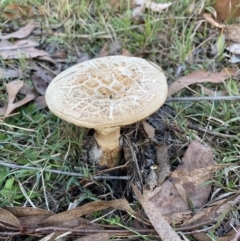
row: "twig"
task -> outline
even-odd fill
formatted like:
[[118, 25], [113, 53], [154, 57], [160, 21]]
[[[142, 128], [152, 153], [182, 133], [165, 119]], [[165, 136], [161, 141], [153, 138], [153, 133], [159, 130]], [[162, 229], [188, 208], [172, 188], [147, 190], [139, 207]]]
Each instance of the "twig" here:
[[[86, 176], [84, 174], [71, 172], [62, 171], [50, 169], [44, 168], [31, 167], [27, 166], [20, 165], [9, 163], [5, 163], [0, 161], [0, 166], [3, 166], [8, 167], [12, 169], [18, 168], [20, 169], [35, 170], [33, 171], [47, 172], [59, 174], [65, 175], [74, 176], [81, 178], [86, 178]], [[99, 179], [115, 179], [128, 180], [132, 177], [128, 176], [113, 176], [103, 175], [101, 176], [92, 176], [88, 177], [96, 180]]]
[[205, 232], [204, 233], [208, 231], [209, 230], [213, 229], [215, 225], [213, 226], [207, 227], [203, 229], [191, 231], [189, 232], [184, 232], [185, 236], [186, 235], [192, 234], [199, 233]]
[[167, 98], [166, 102], [177, 102], [194, 101], [192, 102], [201, 101], [235, 101], [240, 100], [240, 96], [218, 96], [216, 97], [171, 97]]
[[4, 125], [10, 128], [14, 128], [26, 131], [35, 132], [36, 132], [36, 130], [24, 128], [17, 126], [8, 124], [1, 120], [0, 119], [0, 124], [3, 125]]
[[201, 132], [211, 135], [218, 137], [227, 138], [238, 138], [234, 135], [224, 134], [216, 132], [203, 128], [200, 127], [189, 123], [187, 126], [190, 130], [191, 129]]
[[230, 241], [238, 241], [240, 236], [240, 228], [235, 235], [235, 237]]
[[[0, 232], [1, 235], [4, 236], [26, 235], [36, 234], [50, 232], [55, 231], [53, 232], [60, 231], [67, 232], [69, 231], [73, 233], [84, 235], [85, 234], [104, 233], [108, 233], [120, 236], [121, 235], [129, 235], [133, 234], [132, 232], [128, 230], [124, 230], [120, 229], [111, 230], [101, 229], [103, 230], [95, 229], [90, 229], [86, 228], [78, 229], [69, 228], [59, 227], [53, 227], [49, 226], [51, 227], [43, 227], [35, 229], [28, 229], [28, 231], [23, 233], [19, 232]], [[154, 234], [157, 232], [153, 229], [135, 229], [133, 230], [142, 234]]]
[[54, 33], [54, 36], [63, 37], [69, 37], [67, 38], [72, 37], [76, 38], [89, 39], [111, 39], [112, 37], [111, 35], [103, 34], [105, 35], [92, 34], [94, 35], [84, 34], [71, 34], [73, 35], [69, 34], [59, 33]]
[[211, 224], [217, 221], [214, 220], [210, 220], [200, 223], [194, 225], [186, 226], [175, 228], [176, 231], [181, 231], [192, 230], [196, 229], [195, 230], [203, 226]]

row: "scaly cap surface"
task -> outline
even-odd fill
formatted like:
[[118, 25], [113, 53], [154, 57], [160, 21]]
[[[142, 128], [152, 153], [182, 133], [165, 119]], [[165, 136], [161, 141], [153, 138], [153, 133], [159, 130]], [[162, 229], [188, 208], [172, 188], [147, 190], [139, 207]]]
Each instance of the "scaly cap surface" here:
[[165, 75], [161, 69], [155, 65], [141, 58], [120, 56], [109, 56], [86, 61], [71, 67], [54, 78], [48, 87], [46, 93], [46, 101], [49, 108], [54, 114], [61, 118], [78, 126], [88, 127], [86, 128], [104, 129], [131, 124], [145, 118], [162, 106], [166, 99], [168, 89]]

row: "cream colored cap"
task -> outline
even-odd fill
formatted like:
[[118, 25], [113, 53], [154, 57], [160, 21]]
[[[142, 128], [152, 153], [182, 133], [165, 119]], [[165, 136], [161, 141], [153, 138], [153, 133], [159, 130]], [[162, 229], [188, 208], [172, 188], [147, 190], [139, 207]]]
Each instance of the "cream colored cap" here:
[[134, 123], [145, 118], [157, 110], [162, 106], [166, 99], [168, 89], [165, 75], [161, 69], [154, 64], [147, 61], [141, 58], [120, 56], [110, 56], [89, 60], [71, 67], [54, 78], [48, 87], [46, 93], [46, 101], [49, 108], [54, 114], [61, 118], [78, 126], [97, 129], [111, 128], [117, 126], [121, 126]]

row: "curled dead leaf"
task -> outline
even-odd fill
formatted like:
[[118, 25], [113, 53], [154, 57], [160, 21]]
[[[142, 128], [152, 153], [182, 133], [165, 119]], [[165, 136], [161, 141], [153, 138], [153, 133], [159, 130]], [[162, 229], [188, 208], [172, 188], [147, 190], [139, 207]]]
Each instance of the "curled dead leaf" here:
[[214, 6], [215, 11], [216, 9], [217, 15], [217, 19], [222, 21], [227, 20], [229, 20], [240, 16], [240, 11], [239, 0], [216, 0]]
[[143, 122], [142, 120], [142, 123], [144, 130], [146, 133], [149, 139], [154, 139], [155, 135], [155, 128], [144, 120]]
[[6, 117], [15, 109], [23, 105], [36, 98], [36, 96], [38, 96], [37, 92], [33, 89], [29, 89], [29, 91], [23, 99], [19, 101], [14, 103], [16, 96], [19, 92], [22, 87], [24, 86], [24, 82], [22, 81], [12, 81], [6, 85], [6, 87], [8, 95], [8, 101], [5, 113], [4, 112], [5, 117]]
[[223, 28], [226, 26], [224, 25], [219, 23], [213, 18], [212, 14], [207, 13], [203, 13], [203, 15], [202, 15], [205, 19], [205, 20], [211, 24], [212, 25], [219, 28]]
[[17, 31], [3, 36], [0, 36], [0, 39], [7, 40], [5, 39], [15, 38], [20, 39], [28, 37], [32, 32], [33, 31], [35, 26], [33, 22], [31, 20], [27, 25], [21, 28]]
[[5, 68], [6, 69], [0, 68], [0, 79], [4, 79], [13, 78], [20, 77], [21, 75], [21, 71], [15, 69]]
[[1, 222], [8, 225], [18, 227], [16, 228], [21, 228], [20, 222], [18, 220], [12, 213], [8, 211], [1, 208], [0, 209], [0, 222]]
[[193, 84], [200, 83], [210, 82], [213, 83], [221, 83], [226, 80], [234, 76], [238, 76], [239, 74], [239, 72], [234, 70], [228, 69], [223, 69], [222, 71], [218, 73], [214, 73], [209, 71], [200, 70], [196, 71], [193, 72], [188, 75], [182, 77], [173, 82], [169, 87], [168, 92], [168, 96], [170, 96], [181, 90], [186, 87]]
[[157, 206], [161, 213], [167, 216], [170, 216], [174, 213], [190, 211], [189, 203], [189, 199], [192, 204], [194, 208], [199, 208], [203, 206], [207, 202], [209, 194], [211, 190], [211, 186], [207, 185], [201, 186], [201, 184], [207, 181], [212, 175], [214, 170], [219, 167], [213, 165], [213, 154], [210, 148], [203, 145], [196, 141], [192, 141], [182, 159], [182, 164], [178, 166], [169, 179], [164, 182], [160, 191], [153, 197], [150, 200]]
[[10, 4], [4, 8], [2, 15], [5, 18], [12, 20], [26, 16], [30, 16], [32, 12], [30, 7], [24, 6], [14, 3], [12, 4]]
[[180, 237], [177, 234], [172, 228], [166, 220], [162, 215], [158, 208], [155, 205], [155, 204], [150, 201], [147, 200], [134, 185], [131, 185], [132, 188], [139, 201], [143, 207], [145, 212], [147, 215], [151, 223], [163, 241], [167, 241], [172, 240], [177, 241], [181, 241]]
[[230, 40], [237, 43], [240, 43], [240, 24], [230, 24], [232, 25], [228, 25], [225, 27], [226, 37]]
[[98, 211], [103, 210], [110, 207], [128, 212], [134, 213], [128, 202], [124, 199], [116, 199], [118, 200], [108, 201], [95, 201], [73, 209], [68, 211], [63, 212], [52, 216], [41, 222], [41, 225], [45, 226], [50, 225], [61, 225], [61, 223], [69, 221], [80, 217], [84, 215]]

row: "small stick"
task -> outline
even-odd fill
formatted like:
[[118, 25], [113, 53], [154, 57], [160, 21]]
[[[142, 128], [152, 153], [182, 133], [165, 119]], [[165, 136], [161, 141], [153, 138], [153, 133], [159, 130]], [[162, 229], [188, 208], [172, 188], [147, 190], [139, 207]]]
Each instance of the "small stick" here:
[[[3, 166], [8, 167], [12, 169], [16, 168], [23, 169], [39, 171], [44, 172], [48, 172], [65, 175], [74, 176], [81, 178], [86, 178], [86, 176], [84, 174], [71, 172], [62, 171], [50, 169], [41, 168], [25, 166], [15, 164], [0, 162], [0, 166]], [[110, 176], [104, 175], [102, 176], [92, 176], [92, 179], [96, 179], [94, 180], [101, 179], [115, 179], [128, 180], [132, 177], [128, 176]]]
[[192, 102], [201, 101], [235, 101], [240, 100], [240, 96], [218, 96], [216, 97], [171, 97], [167, 98], [166, 102], [177, 102], [194, 101]]
[[189, 123], [187, 126], [190, 130], [191, 129], [201, 132], [211, 135], [218, 137], [227, 138], [236, 138], [236, 136], [234, 135], [224, 134], [216, 132], [203, 128], [200, 127]]
[[238, 241], [240, 236], [240, 228], [235, 235], [235, 237], [230, 241]]

